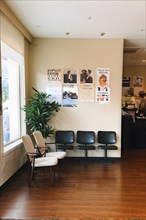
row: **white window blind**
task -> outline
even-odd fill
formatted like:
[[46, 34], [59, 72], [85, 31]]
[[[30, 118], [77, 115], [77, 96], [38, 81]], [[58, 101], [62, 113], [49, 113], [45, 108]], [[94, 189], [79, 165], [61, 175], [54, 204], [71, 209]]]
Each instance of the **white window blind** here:
[[1, 40], [11, 47], [15, 50], [22, 55], [24, 55], [24, 38], [22, 34], [8, 21], [8, 19], [1, 15], [0, 14], [1, 18], [0, 16], [1, 34]]

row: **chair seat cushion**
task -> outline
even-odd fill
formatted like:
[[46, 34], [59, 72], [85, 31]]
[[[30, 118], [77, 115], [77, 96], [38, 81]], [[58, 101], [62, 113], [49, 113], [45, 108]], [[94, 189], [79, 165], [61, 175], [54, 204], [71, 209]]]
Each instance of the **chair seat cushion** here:
[[118, 150], [118, 147], [115, 145], [107, 145], [109, 146], [103, 145], [99, 145], [98, 147], [99, 149], [110, 150]]
[[34, 167], [38, 167], [51, 166], [57, 165], [58, 161], [59, 160], [55, 157], [40, 157], [42, 158], [37, 158], [35, 159], [35, 163]]
[[57, 157], [58, 159], [62, 159], [68, 154], [65, 152], [48, 152], [47, 154], [46, 152], [46, 157]]
[[97, 148], [95, 146], [91, 145], [85, 145], [87, 146], [83, 145], [78, 145], [77, 148], [79, 150], [95, 150]]

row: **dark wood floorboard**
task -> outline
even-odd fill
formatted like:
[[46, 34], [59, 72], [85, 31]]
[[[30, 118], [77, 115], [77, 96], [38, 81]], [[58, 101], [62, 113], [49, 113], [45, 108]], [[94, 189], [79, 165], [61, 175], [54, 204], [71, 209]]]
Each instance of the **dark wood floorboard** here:
[[96, 219], [103, 220], [137, 220], [146, 219], [146, 150], [142, 149], [138, 150], [132, 150], [125, 152], [121, 160], [117, 160], [109, 164], [100, 163], [99, 161], [93, 161], [88, 163], [84, 163], [79, 161], [65, 161], [60, 175], [56, 180], [53, 186], [50, 184], [49, 175], [45, 172], [38, 173], [30, 188], [27, 187], [28, 177], [28, 167], [24, 166], [20, 171], [5, 184], [1, 187], [0, 206], [0, 215], [1, 219], [55, 219], [92, 220]]

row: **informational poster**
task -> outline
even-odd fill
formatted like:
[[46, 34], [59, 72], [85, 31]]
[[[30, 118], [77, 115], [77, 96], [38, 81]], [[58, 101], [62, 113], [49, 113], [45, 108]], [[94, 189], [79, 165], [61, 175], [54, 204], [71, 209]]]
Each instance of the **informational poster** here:
[[127, 77], [122, 77], [122, 87], [126, 87], [130, 88], [131, 82], [131, 77], [125, 76]]
[[80, 85], [79, 88], [79, 100], [82, 102], [94, 102], [94, 97], [95, 91], [94, 93], [95, 89], [94, 91], [94, 86], [89, 84], [82, 84], [84, 85]]
[[133, 76], [133, 85], [134, 87], [138, 87], [143, 88], [143, 84], [144, 80], [142, 76]]
[[62, 92], [62, 96], [63, 100], [62, 98], [62, 103], [64, 107], [76, 107], [78, 103], [78, 86], [76, 85], [70, 84], [72, 85], [65, 85], [64, 83]]
[[56, 81], [57, 83], [57, 81], [61, 82], [61, 69], [48, 69], [47, 72], [48, 81]]
[[55, 101], [59, 103], [61, 106], [62, 102], [62, 86], [61, 85], [59, 86], [53, 85], [49, 85], [46, 89], [46, 93], [52, 96], [50, 96], [50, 101], [53, 101], [51, 102]]
[[77, 69], [71, 68], [64, 68], [63, 71], [63, 83], [76, 84], [77, 82]]
[[143, 90], [144, 80], [145, 79], [141, 76], [133, 76], [133, 80], [134, 94], [137, 96], [139, 96], [139, 92]]
[[123, 96], [127, 96], [128, 94], [129, 88], [130, 90], [131, 82], [131, 77], [127, 76], [126, 77], [122, 77], [122, 94]]
[[82, 69], [80, 72], [80, 84], [90, 83], [90, 84], [94, 82], [93, 79], [94, 81], [93, 76], [93, 71], [90, 69]]
[[108, 68], [97, 68], [97, 79], [96, 96], [96, 102], [99, 104], [105, 104], [109, 103], [110, 99], [110, 69]]
[[110, 99], [110, 89], [109, 87], [107, 91], [101, 91], [97, 90], [99, 89], [98, 85], [96, 88], [96, 102], [99, 104], [105, 104], [109, 103]]

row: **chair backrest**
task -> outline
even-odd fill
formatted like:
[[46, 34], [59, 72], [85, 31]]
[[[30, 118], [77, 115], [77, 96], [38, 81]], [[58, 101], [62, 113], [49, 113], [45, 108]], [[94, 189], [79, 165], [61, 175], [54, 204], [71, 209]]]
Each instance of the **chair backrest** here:
[[91, 144], [95, 143], [95, 132], [93, 131], [77, 131], [77, 140], [76, 138], [77, 143], [82, 144]]
[[22, 136], [22, 138], [24, 146], [26, 153], [28, 156], [29, 160], [32, 161], [32, 157], [27, 154], [29, 153], [36, 153], [36, 149], [35, 149], [32, 141], [29, 135], [26, 135]]
[[39, 131], [34, 131], [33, 134], [35, 141], [37, 145], [37, 148], [41, 148], [43, 149], [39, 149], [40, 153], [42, 154], [46, 153], [45, 152], [46, 147], [44, 138], [41, 132]]
[[37, 145], [40, 147], [46, 147], [45, 142], [45, 141], [41, 132], [39, 131], [34, 131], [33, 134], [35, 140]]
[[116, 132], [114, 131], [98, 131], [97, 138], [97, 142], [101, 144], [115, 144], [117, 141]]
[[57, 130], [55, 134], [55, 142], [59, 144], [73, 144], [75, 140], [75, 136], [74, 131], [70, 130]]

